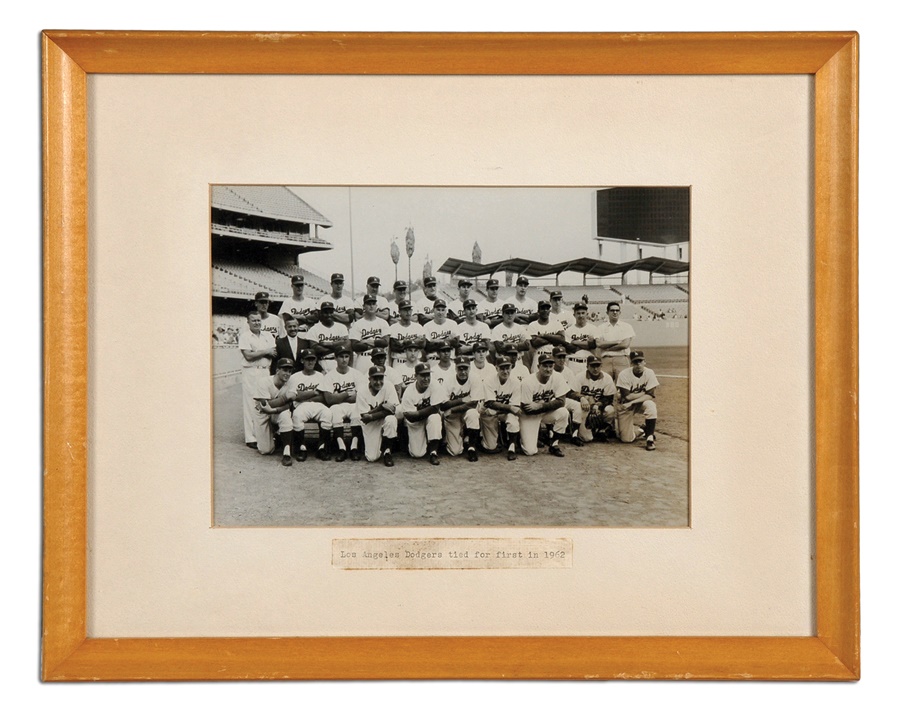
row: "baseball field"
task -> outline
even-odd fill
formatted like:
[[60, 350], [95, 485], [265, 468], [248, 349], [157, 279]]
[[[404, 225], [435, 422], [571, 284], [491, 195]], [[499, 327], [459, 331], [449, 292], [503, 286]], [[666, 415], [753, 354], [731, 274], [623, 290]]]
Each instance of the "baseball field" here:
[[314, 458], [288, 467], [281, 465], [281, 452], [265, 457], [245, 446], [243, 438], [240, 383], [213, 388], [213, 525], [220, 527], [312, 527], [335, 526], [385, 527], [389, 526], [442, 527], [484, 526], [563, 527], [686, 527], [689, 523], [688, 416], [688, 351], [686, 347], [645, 348], [647, 366], [655, 371], [660, 382], [658, 393], [657, 451], [646, 452], [643, 439], [632, 443], [590, 443], [580, 448], [563, 442], [564, 458], [552, 457], [544, 447], [538, 455], [508, 462], [504, 454], [482, 455], [477, 463], [442, 455], [440, 467], [397, 452], [393, 469], [380, 463], [320, 461]]

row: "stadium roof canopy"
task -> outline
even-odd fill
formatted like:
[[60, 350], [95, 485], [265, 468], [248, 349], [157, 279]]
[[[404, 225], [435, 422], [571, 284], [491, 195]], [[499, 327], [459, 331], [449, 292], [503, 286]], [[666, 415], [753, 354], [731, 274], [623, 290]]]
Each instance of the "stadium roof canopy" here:
[[220, 209], [275, 219], [319, 225], [323, 227], [332, 227], [333, 223], [285, 186], [229, 186], [213, 185], [212, 190], [212, 207]]
[[553, 264], [549, 264], [520, 258], [512, 258], [491, 263], [481, 264], [454, 258], [448, 258], [437, 271], [460, 277], [474, 277], [489, 276], [501, 271], [505, 271], [536, 278], [559, 274], [563, 272], [575, 272], [587, 275], [602, 276], [621, 274], [633, 270], [637, 270], [666, 275], [678, 274], [689, 271], [689, 263], [665, 258], [650, 257], [623, 263], [613, 263], [585, 257]]

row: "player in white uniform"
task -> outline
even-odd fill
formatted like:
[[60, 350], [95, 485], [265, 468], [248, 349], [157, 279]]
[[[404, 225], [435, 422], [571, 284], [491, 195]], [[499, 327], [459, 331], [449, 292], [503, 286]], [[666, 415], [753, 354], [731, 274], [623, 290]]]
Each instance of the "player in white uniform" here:
[[437, 295], [437, 279], [433, 277], [426, 277], [423, 281], [423, 296], [414, 304], [414, 312], [417, 316], [417, 321], [424, 326], [434, 317], [435, 302], [439, 299]]
[[256, 449], [258, 447], [257, 436], [255, 432], [258, 412], [256, 399], [259, 395], [261, 381], [269, 375], [270, 364], [276, 353], [275, 341], [271, 334], [262, 332], [260, 314], [255, 311], [249, 313], [247, 318], [248, 328], [239, 334], [238, 346], [242, 356], [242, 399], [244, 434], [246, 446]]
[[366, 287], [366, 293], [357, 303], [356, 308], [357, 318], [361, 317], [365, 310], [365, 300], [370, 297], [375, 299], [375, 304], [374, 315], [379, 318], [387, 321], [390, 313], [387, 299], [383, 296], [379, 294], [380, 284], [380, 279], [376, 276], [371, 276], [367, 278]]
[[433, 302], [433, 318], [423, 326], [425, 338], [425, 352], [428, 359], [432, 362], [432, 367], [439, 359], [438, 348], [446, 343], [452, 346], [457, 342], [458, 324], [447, 317], [447, 306], [444, 300], [439, 298]]
[[440, 385], [446, 390], [450, 382], [455, 376], [455, 366], [453, 360], [453, 348], [448, 342], [442, 342], [437, 347], [438, 362], [428, 361], [432, 369], [432, 381]]
[[403, 393], [407, 387], [415, 381], [416, 374], [415, 369], [417, 364], [422, 363], [421, 358], [421, 350], [416, 342], [410, 341], [402, 344], [403, 350], [404, 358], [399, 360], [392, 368], [398, 379], [398, 395]]
[[412, 305], [409, 300], [403, 299], [398, 303], [398, 320], [390, 325], [388, 331], [390, 350], [391, 366], [396, 367], [405, 357], [404, 352], [406, 348], [406, 344], [411, 343], [420, 350], [424, 349], [426, 340], [424, 328], [418, 322], [412, 321]]
[[322, 367], [323, 372], [327, 373], [336, 367], [335, 352], [339, 346], [349, 347], [350, 341], [349, 332], [346, 326], [335, 321], [335, 307], [331, 302], [326, 300], [320, 304], [320, 321], [313, 325], [305, 334], [305, 342], [303, 346], [315, 352]]
[[477, 308], [477, 303], [473, 300], [469, 299], [463, 304], [464, 319], [458, 326], [457, 337], [459, 345], [457, 353], [461, 355], [466, 355], [472, 353], [472, 348], [476, 342], [487, 341], [490, 339], [490, 329], [485, 323], [478, 321], [476, 316]]
[[334, 307], [334, 320], [338, 323], [343, 325], [349, 327], [355, 317], [355, 306], [353, 300], [348, 296], [343, 293], [345, 279], [342, 273], [333, 273], [330, 278], [331, 294], [322, 298], [319, 305], [319, 310], [324, 302], [330, 302]]
[[615, 434], [616, 412], [614, 405], [616, 387], [610, 376], [602, 371], [600, 358], [592, 354], [588, 359], [587, 370], [579, 376], [576, 383], [582, 415], [578, 436], [584, 441], [589, 442], [595, 440], [606, 442]]
[[469, 358], [462, 356], [456, 358], [456, 377], [450, 380], [449, 385], [445, 385], [447, 397], [441, 406], [444, 418], [444, 427], [445, 439], [448, 455], [459, 456], [465, 449], [469, 463], [479, 460], [476, 448], [480, 441], [480, 423], [479, 402], [483, 399], [481, 384], [471, 378]]
[[657, 411], [655, 393], [659, 383], [654, 372], [646, 366], [643, 351], [632, 351], [630, 354], [631, 368], [624, 370], [619, 374], [616, 385], [620, 395], [617, 416], [620, 441], [627, 443], [633, 442], [637, 436], [634, 426], [634, 413], [641, 413], [646, 417], [643, 432], [646, 437], [646, 450], [655, 450], [655, 429], [657, 418]]
[[427, 454], [432, 465], [440, 465], [438, 453], [442, 434], [442, 419], [440, 406], [446, 399], [446, 393], [442, 387], [431, 382], [431, 372], [427, 363], [420, 363], [416, 368], [416, 381], [407, 388], [402, 397], [400, 411], [405, 421], [407, 429], [410, 455], [419, 459]]
[[599, 324], [600, 337], [597, 344], [597, 353], [601, 358], [603, 369], [616, 381], [619, 373], [629, 367], [629, 351], [635, 334], [633, 328], [627, 323], [620, 320], [621, 306], [619, 302], [612, 301], [607, 304], [607, 322]]
[[524, 276], [519, 276], [516, 282], [516, 292], [511, 302], [516, 307], [517, 311], [516, 321], [526, 325], [537, 319], [538, 309], [538, 305], [535, 300], [527, 296], [527, 289], [529, 285], [529, 280]]
[[565, 329], [564, 336], [571, 352], [568, 358], [568, 365], [576, 375], [583, 374], [587, 368], [588, 360], [592, 355], [592, 351], [600, 337], [599, 327], [587, 320], [587, 306], [583, 303], [577, 303], [574, 307], [574, 322]]
[[351, 348], [356, 354], [354, 367], [362, 373], [368, 373], [368, 368], [372, 365], [371, 356], [372, 349], [376, 347], [387, 348], [389, 326], [387, 322], [376, 315], [377, 305], [377, 298], [372, 295], [366, 295], [363, 299], [364, 310], [360, 319], [355, 320], [349, 330], [349, 336], [351, 343]]
[[397, 391], [399, 399], [402, 394], [402, 390], [401, 385], [403, 381], [402, 377], [398, 371], [392, 367], [386, 365], [387, 357], [387, 350], [377, 347], [372, 350], [370, 355], [373, 366], [378, 366], [384, 369], [384, 377], [385, 383], [392, 385]]
[[584, 441], [580, 434], [583, 417], [577, 389], [578, 379], [575, 374], [567, 365], [567, 351], [565, 347], [559, 346], [553, 348], [552, 354], [554, 361], [554, 371], [562, 376], [569, 386], [569, 391], [566, 396], [566, 401], [565, 405], [570, 417], [570, 436], [572, 444], [580, 447], [584, 445]]
[[256, 293], [254, 301], [255, 308], [260, 315], [261, 321], [261, 331], [271, 333], [274, 340], [285, 336], [286, 332], [282, 319], [277, 315], [269, 313], [270, 300], [270, 296], [268, 292], [262, 291]]
[[305, 331], [318, 320], [318, 302], [311, 298], [304, 296], [305, 282], [303, 275], [296, 275], [291, 278], [292, 295], [283, 302], [279, 312], [279, 318], [286, 314], [292, 314], [298, 321], [301, 326], [301, 331]]
[[504, 356], [510, 347], [522, 352], [530, 348], [525, 332], [525, 327], [521, 324], [514, 321], [518, 310], [512, 303], [505, 303], [502, 308], [502, 322], [494, 327], [491, 331], [491, 339], [496, 357]]
[[512, 362], [511, 377], [516, 379], [520, 384], [526, 378], [532, 374], [519, 359], [520, 352], [514, 347], [508, 347], [505, 353], [506, 357]]
[[497, 358], [497, 376], [492, 382], [483, 384], [484, 408], [481, 417], [481, 425], [483, 445], [486, 451], [494, 452], [499, 448], [500, 424], [504, 423], [505, 435], [504, 441], [507, 445], [507, 459], [511, 461], [517, 458], [516, 449], [519, 438], [519, 417], [522, 413], [521, 409], [520, 382], [511, 375], [512, 362], [508, 356], [503, 355]]
[[449, 318], [457, 322], [462, 322], [465, 316], [465, 311], [464, 307], [467, 300], [476, 301], [470, 297], [473, 282], [468, 278], [461, 278], [458, 282], [458, 295], [457, 299], [451, 301], [448, 305]]
[[486, 287], [487, 298], [479, 304], [477, 318], [488, 325], [492, 329], [501, 323], [504, 304], [498, 299], [499, 287], [499, 280], [492, 278], [487, 280]]
[[351, 426], [359, 429], [364, 446], [365, 458], [369, 463], [382, 459], [385, 466], [390, 467], [394, 466], [392, 448], [397, 435], [398, 423], [395, 413], [399, 403], [398, 395], [392, 385], [386, 383], [384, 367], [371, 366], [368, 373], [368, 385], [357, 393], [356, 410]]
[[489, 352], [489, 345], [487, 341], [476, 342], [472, 347], [473, 351], [473, 356], [471, 364], [470, 377], [477, 382], [484, 383], [495, 379], [497, 374], [495, 366], [487, 361], [487, 357]]
[[564, 330], [575, 322], [573, 312], [564, 307], [562, 300], [563, 296], [561, 291], [555, 290], [550, 292], [550, 298], [551, 310], [550, 317], [558, 322], [563, 326]]
[[395, 324], [400, 318], [400, 304], [403, 302], [410, 302], [407, 282], [400, 280], [393, 282], [393, 293], [392, 297], [388, 302], [388, 306], [389, 314], [387, 320], [391, 325]]
[[538, 304], [538, 319], [527, 326], [526, 333], [530, 343], [531, 371], [536, 372], [541, 358], [546, 355], [551, 355], [554, 347], [565, 344], [564, 329], [560, 323], [550, 317], [551, 303], [542, 300]]
[[[347, 458], [348, 450], [344, 437], [344, 424], [350, 421], [353, 416], [357, 394], [361, 384], [365, 384], [361, 374], [355, 369], [349, 367], [350, 349], [341, 346], [336, 353], [337, 367], [324, 375], [319, 388], [323, 395], [325, 405], [330, 409], [330, 424], [322, 424], [326, 431], [330, 431], [330, 450], [337, 453], [336, 462], [342, 462]], [[353, 435], [349, 451], [353, 460], [359, 460], [359, 436]]]
[[522, 414], [520, 418], [520, 445], [524, 454], [530, 456], [538, 453], [538, 437], [541, 424], [552, 425], [552, 432], [549, 453], [560, 458], [564, 455], [559, 446], [559, 439], [566, 434], [569, 417], [565, 402], [569, 387], [564, 378], [553, 370], [554, 358], [547, 354], [540, 358], [539, 369], [522, 382], [520, 390]]
[[275, 376], [267, 376], [260, 381], [260, 390], [257, 399], [255, 431], [257, 435], [258, 449], [261, 455], [269, 455], [275, 451], [275, 431], [279, 433], [283, 446], [282, 465], [291, 466], [293, 462], [291, 455], [292, 447], [292, 431], [290, 407], [290, 399], [284, 398], [280, 406], [273, 408], [269, 405], [269, 399], [277, 399], [285, 390], [294, 368], [294, 363], [292, 359], [283, 358], [277, 363]]

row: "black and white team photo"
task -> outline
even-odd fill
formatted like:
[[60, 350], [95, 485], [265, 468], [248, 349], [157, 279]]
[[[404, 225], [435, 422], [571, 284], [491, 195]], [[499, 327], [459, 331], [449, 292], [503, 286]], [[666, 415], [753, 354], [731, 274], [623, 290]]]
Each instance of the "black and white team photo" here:
[[690, 189], [686, 187], [411, 187], [211, 185], [211, 320], [213, 403], [213, 526], [368, 526], [683, 527], [689, 526], [688, 391]]

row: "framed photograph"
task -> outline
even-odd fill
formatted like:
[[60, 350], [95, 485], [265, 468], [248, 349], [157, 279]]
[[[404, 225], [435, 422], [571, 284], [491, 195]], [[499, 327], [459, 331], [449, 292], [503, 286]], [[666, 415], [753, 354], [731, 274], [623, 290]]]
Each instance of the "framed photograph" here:
[[43, 674], [44, 680], [460, 678], [659, 678], [847, 680], [859, 678], [856, 194], [858, 39], [854, 33], [691, 34], [400, 34], [104, 33], [44, 32], [45, 380], [45, 501]]

